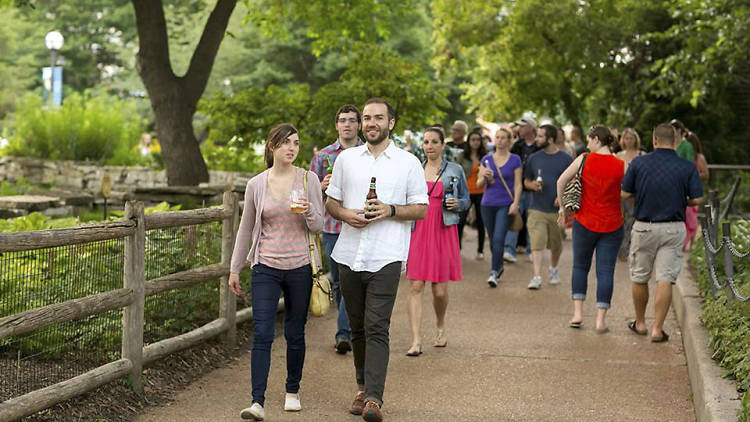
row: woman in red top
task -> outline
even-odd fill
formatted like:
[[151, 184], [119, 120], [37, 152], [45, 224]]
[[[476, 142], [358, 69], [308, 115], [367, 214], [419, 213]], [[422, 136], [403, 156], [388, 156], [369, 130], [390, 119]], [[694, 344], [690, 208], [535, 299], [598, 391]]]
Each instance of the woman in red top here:
[[615, 145], [616, 140], [607, 127], [602, 125], [596, 125], [588, 132], [588, 148], [591, 153], [577, 157], [559, 178], [557, 183], [558, 199], [562, 204], [562, 193], [566, 185], [574, 176], [583, 162], [582, 182], [583, 190], [580, 209], [574, 216], [561, 206], [558, 224], [562, 227], [571, 216], [574, 218], [572, 235], [573, 249], [572, 295], [574, 307], [574, 314], [568, 325], [574, 328], [581, 328], [583, 303], [586, 296], [588, 275], [591, 265], [593, 254], [596, 250], [597, 302], [596, 332], [602, 334], [609, 331], [605, 322], [605, 316], [610, 306], [613, 289], [614, 273], [619, 248], [623, 238], [623, 218], [620, 202], [621, 181], [624, 175], [624, 162], [613, 155], [610, 148]]

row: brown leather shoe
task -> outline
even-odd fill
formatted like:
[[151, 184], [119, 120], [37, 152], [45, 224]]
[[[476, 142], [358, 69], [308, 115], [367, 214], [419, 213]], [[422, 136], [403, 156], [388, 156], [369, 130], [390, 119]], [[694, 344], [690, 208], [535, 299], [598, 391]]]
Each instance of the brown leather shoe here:
[[355, 397], [355, 398], [350, 407], [349, 412], [354, 415], [362, 415], [365, 404], [364, 400], [365, 398], [365, 392], [358, 392]]
[[369, 400], [366, 404], [362, 414], [363, 419], [367, 422], [382, 422], [383, 418], [380, 407], [377, 403]]

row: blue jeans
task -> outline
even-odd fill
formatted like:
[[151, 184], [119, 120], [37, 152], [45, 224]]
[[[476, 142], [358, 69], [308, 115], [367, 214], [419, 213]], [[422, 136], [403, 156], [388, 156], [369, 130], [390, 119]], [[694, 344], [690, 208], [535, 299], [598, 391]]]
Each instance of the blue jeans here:
[[332, 252], [340, 234], [332, 234], [324, 232], [322, 238], [325, 250], [329, 260], [330, 276], [330, 280], [336, 305], [338, 309], [337, 330], [335, 340], [343, 339], [349, 341], [351, 338], [351, 331], [343, 297], [342, 297], [340, 288], [339, 271], [338, 265], [331, 257]]
[[295, 393], [299, 391], [305, 355], [305, 330], [312, 286], [311, 268], [309, 264], [292, 270], [280, 270], [258, 263], [252, 269], [252, 299], [254, 326], [254, 340], [251, 355], [251, 373], [253, 402], [264, 403], [271, 358], [271, 347], [275, 334], [275, 323], [279, 298], [283, 291], [285, 301], [284, 324], [284, 333], [287, 344], [286, 356], [287, 366], [286, 393]]
[[[516, 257], [516, 247], [518, 242], [519, 234], [523, 233], [526, 239], [526, 248], [527, 254], [531, 254], [530, 239], [527, 230], [522, 229], [521, 231], [517, 232], [509, 231], [505, 239], [505, 251], [514, 257]], [[521, 214], [524, 224], [525, 229], [528, 216], [528, 209], [530, 205], [532, 192], [522, 191], [519, 203], [519, 211]]]
[[586, 296], [588, 276], [592, 261], [592, 255], [596, 250], [597, 300], [597, 308], [609, 310], [613, 291], [614, 272], [619, 249], [623, 236], [623, 227], [619, 228], [613, 232], [603, 233], [594, 232], [586, 228], [574, 219], [572, 232], [573, 254], [572, 289], [572, 300], [585, 300]]
[[492, 257], [491, 262], [491, 270], [497, 274], [503, 269], [503, 251], [508, 231], [509, 217], [509, 206], [500, 207], [486, 206], [481, 206], [482, 217], [489, 236]]

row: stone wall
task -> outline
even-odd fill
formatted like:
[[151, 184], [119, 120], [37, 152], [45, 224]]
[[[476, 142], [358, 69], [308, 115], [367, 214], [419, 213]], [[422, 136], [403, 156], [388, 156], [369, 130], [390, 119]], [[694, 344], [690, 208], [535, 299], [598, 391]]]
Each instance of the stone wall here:
[[[113, 191], [131, 191], [136, 188], [153, 188], [167, 186], [166, 172], [142, 167], [103, 166], [87, 162], [63, 161], [54, 161], [24, 157], [0, 157], [0, 181], [6, 180], [13, 181], [24, 178], [31, 184], [49, 184], [61, 189], [94, 193], [100, 192], [102, 179], [105, 174], [109, 174]], [[230, 185], [240, 187], [244, 190], [244, 186], [252, 174], [235, 172], [217, 171], [210, 171], [210, 186], [223, 186]]]

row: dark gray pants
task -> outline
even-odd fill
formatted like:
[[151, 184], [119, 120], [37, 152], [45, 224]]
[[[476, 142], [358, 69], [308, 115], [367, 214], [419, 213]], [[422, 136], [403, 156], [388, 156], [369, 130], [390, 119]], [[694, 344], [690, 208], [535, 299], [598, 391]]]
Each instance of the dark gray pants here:
[[339, 272], [342, 292], [351, 327], [351, 335], [357, 383], [360, 388], [364, 387], [366, 401], [374, 401], [382, 406], [384, 388], [389, 358], [389, 331], [391, 316], [397, 293], [401, 269], [401, 262], [395, 262], [387, 265], [376, 272], [357, 272], [345, 265], [339, 264]]

